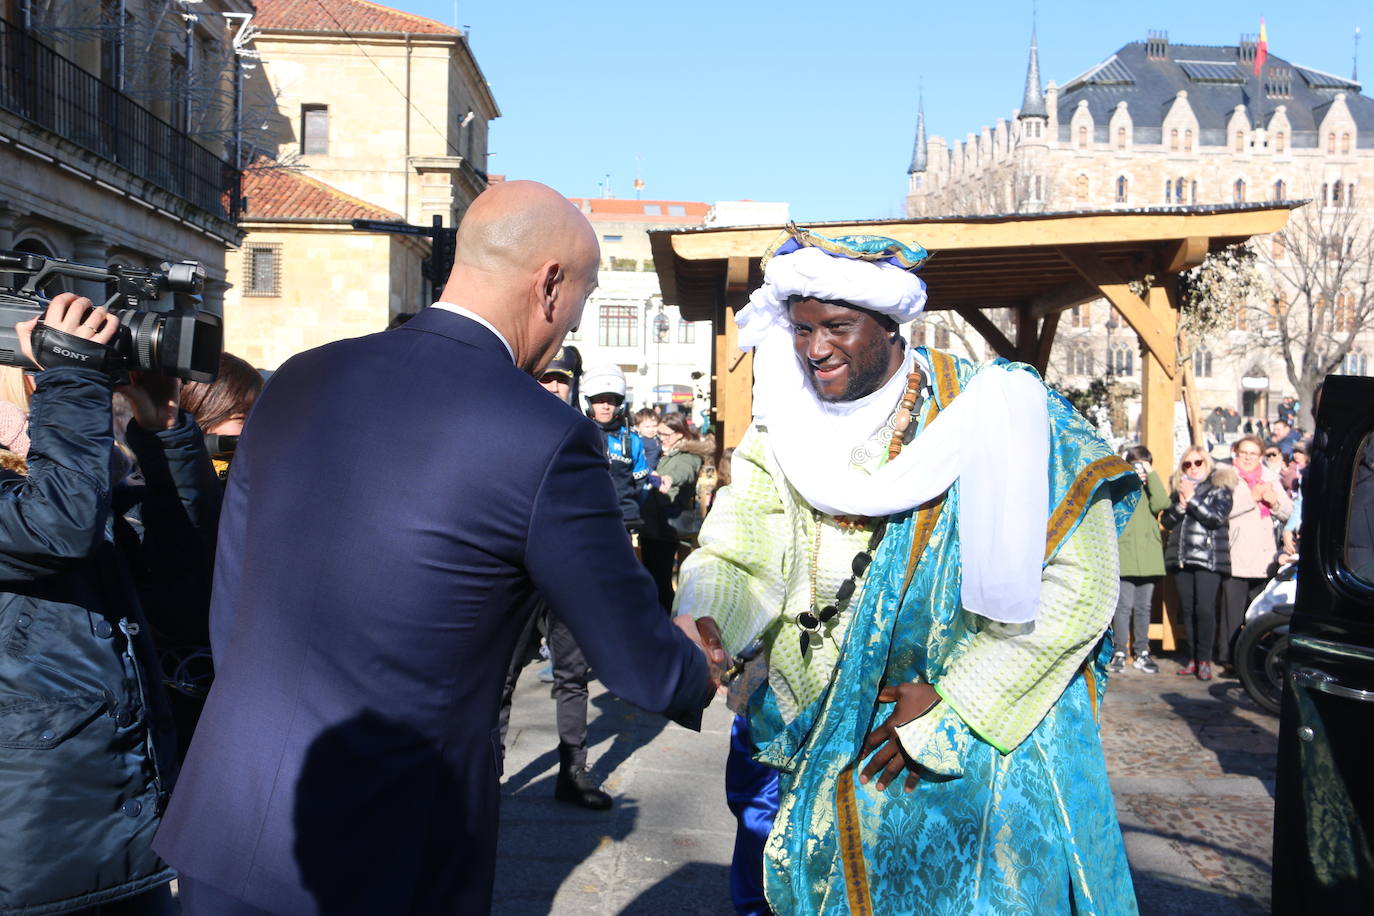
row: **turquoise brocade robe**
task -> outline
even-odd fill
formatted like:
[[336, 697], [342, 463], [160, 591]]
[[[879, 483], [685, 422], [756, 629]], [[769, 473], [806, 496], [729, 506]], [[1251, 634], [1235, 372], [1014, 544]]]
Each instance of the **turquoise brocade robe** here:
[[[1096, 716], [1105, 689], [1110, 643], [1104, 639], [1040, 721], [1016, 747], [1000, 750], [961, 721], [946, 702], [938, 726], [917, 756], [925, 774], [914, 791], [905, 794], [901, 776], [884, 791], [858, 784], [863, 738], [889, 715], [892, 707], [875, 699], [882, 684], [914, 681], [940, 684], [947, 661], [987, 623], [961, 609], [957, 482], [938, 507], [894, 517], [868, 572], [828, 689], [785, 724], [770, 688], [760, 689], [750, 703], [750, 723], [761, 761], [779, 769], [783, 804], [768, 840], [764, 879], [770, 904], [778, 914], [857, 913], [966, 916], [976, 914], [1136, 913], [1134, 894], [1104, 762]], [[1133, 474], [1065, 400], [1050, 391], [1050, 526], [1046, 562], [1083, 521], [1091, 506], [1110, 499], [1117, 532], [1130, 516], [1136, 495]], [[958, 386], [945, 379], [923, 411], [917, 434], [979, 367], [938, 354], [936, 368], [957, 373]], [[1005, 371], [1033, 370], [997, 361]], [[912, 566], [913, 541], [920, 551]]]

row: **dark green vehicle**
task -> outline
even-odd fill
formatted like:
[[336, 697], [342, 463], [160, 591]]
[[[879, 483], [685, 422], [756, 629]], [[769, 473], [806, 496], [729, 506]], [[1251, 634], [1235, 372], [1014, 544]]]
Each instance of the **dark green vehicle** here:
[[1374, 378], [1329, 376], [1321, 396], [1312, 459], [1303, 490], [1302, 544], [1296, 604], [1285, 662], [1275, 807], [1273, 907], [1274, 914], [1365, 914], [1374, 912], [1374, 695]]

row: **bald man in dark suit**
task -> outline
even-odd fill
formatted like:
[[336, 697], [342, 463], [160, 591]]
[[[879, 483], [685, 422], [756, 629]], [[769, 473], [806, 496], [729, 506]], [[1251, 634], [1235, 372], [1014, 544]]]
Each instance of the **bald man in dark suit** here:
[[515, 641], [540, 595], [565, 622], [612, 693], [696, 729], [711, 685], [693, 625], [663, 619], [652, 580], [633, 557], [594, 424], [543, 391], [534, 379], [578, 320], [596, 280], [599, 255], [595, 234], [577, 209], [550, 189], [530, 181], [497, 185], [475, 200], [458, 233], [454, 269], [441, 300], [396, 330], [325, 346], [290, 359], [270, 380], [241, 438], [223, 509], [211, 625], [217, 678], [154, 848], [181, 873], [181, 897], [189, 914], [484, 913], [490, 909], [499, 797], [498, 700]]

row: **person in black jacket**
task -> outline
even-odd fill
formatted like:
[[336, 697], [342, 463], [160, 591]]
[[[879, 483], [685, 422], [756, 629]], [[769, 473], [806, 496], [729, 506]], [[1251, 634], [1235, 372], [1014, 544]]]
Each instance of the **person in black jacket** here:
[[[0, 800], [0, 912], [84, 913], [118, 900], [121, 913], [159, 914], [173, 911], [168, 883], [175, 874], [150, 847], [177, 770], [175, 742], [142, 597], [188, 579], [208, 580], [213, 540], [219, 493], [199, 431], [177, 404], [178, 382], [150, 377], [122, 389], [135, 409], [126, 437], [147, 482], [140, 488], [121, 487], [113, 469], [121, 466], [112, 431], [111, 377], [44, 348], [31, 405], [26, 473], [0, 471]], [[118, 328], [118, 319], [74, 294], [59, 294], [47, 309], [48, 342], [97, 362]], [[25, 355], [32, 361], [33, 320], [18, 326]]]
[[1238, 479], [1235, 470], [1226, 465], [1213, 470], [1211, 460], [1201, 448], [1191, 447], [1182, 455], [1169, 506], [1161, 515], [1161, 522], [1170, 532], [1165, 551], [1166, 566], [1173, 572], [1180, 596], [1190, 661], [1176, 673], [1180, 675], [1194, 675], [1201, 680], [1210, 680], [1217, 625], [1217, 597], [1222, 578], [1230, 573], [1229, 536], [1228, 528], [1234, 490]]

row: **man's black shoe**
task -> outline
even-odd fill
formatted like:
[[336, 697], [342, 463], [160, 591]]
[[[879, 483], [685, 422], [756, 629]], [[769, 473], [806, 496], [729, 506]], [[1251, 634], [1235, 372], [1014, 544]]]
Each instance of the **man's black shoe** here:
[[560, 770], [555, 789], [556, 800], [577, 805], [592, 810], [606, 810], [612, 807], [612, 797], [601, 790], [599, 786], [583, 766]]

